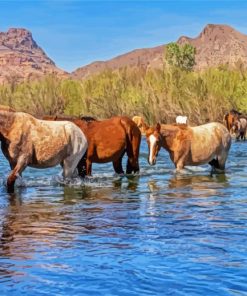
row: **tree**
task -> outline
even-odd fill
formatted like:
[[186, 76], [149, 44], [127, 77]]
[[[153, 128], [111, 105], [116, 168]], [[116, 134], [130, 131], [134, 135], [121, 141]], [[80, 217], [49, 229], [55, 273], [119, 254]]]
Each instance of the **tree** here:
[[172, 42], [167, 45], [165, 51], [165, 59], [167, 60], [168, 64], [173, 66], [178, 67], [183, 70], [190, 71], [192, 70], [194, 65], [195, 65], [195, 56], [196, 50], [193, 46], [189, 44], [179, 45], [176, 43]]

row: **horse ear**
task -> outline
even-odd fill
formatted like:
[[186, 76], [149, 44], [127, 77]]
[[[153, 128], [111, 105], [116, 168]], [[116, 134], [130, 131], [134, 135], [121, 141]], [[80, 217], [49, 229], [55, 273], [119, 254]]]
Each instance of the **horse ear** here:
[[156, 131], [160, 132], [161, 128], [161, 127], [160, 123], [157, 123], [156, 126]]

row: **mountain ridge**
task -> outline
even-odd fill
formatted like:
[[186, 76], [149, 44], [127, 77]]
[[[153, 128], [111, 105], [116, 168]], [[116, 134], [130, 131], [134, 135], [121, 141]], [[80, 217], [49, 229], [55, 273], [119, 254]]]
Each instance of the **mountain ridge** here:
[[[6, 32], [0, 32], [0, 83], [13, 79], [18, 81], [23, 80], [30, 80], [38, 78], [48, 74], [55, 74], [61, 78], [68, 77], [79, 79], [85, 79], [92, 75], [100, 73], [105, 70], [109, 69], [114, 71], [124, 67], [150, 69], [162, 69], [164, 65], [163, 57], [166, 44], [160, 45], [155, 47], [135, 49], [129, 52], [124, 53], [105, 61], [95, 61], [87, 65], [80, 67], [69, 73], [57, 67], [52, 59], [48, 57], [43, 49], [37, 44], [29, 30], [22, 28], [11, 28]], [[177, 43], [181, 45], [187, 43], [193, 45], [196, 49], [196, 57], [195, 55], [196, 64], [194, 68], [196, 71], [225, 64], [231, 67], [242, 67], [247, 68], [247, 35], [243, 34], [232, 27], [228, 25], [216, 24], [207, 24], [197, 37], [182, 36], [178, 38]]]
[[[188, 43], [196, 47], [196, 57], [195, 55], [196, 64], [194, 68], [196, 70], [202, 70], [211, 67], [226, 64], [232, 67], [235, 67], [237, 63], [242, 63], [247, 69], [247, 35], [241, 33], [228, 25], [216, 24], [207, 24], [198, 36], [193, 38], [192, 37], [182, 36], [178, 38], [177, 43], [181, 45], [185, 43]], [[150, 48], [137, 49], [105, 61], [98, 61], [78, 68], [71, 73], [73, 77], [83, 79], [93, 74], [97, 74], [106, 69], [116, 70], [116, 69], [127, 66], [131, 67], [139, 65], [137, 59], [143, 61], [142, 65], [146, 68], [163, 68], [163, 57], [166, 44]], [[145, 57], [141, 56], [145, 52]]]
[[11, 28], [6, 32], [0, 32], [0, 82], [4, 82], [10, 80], [17, 80], [30, 79], [37, 78], [44, 75], [54, 73], [59, 76], [66, 76], [66, 72], [56, 67], [55, 63], [48, 57], [44, 51], [34, 40], [30, 31], [26, 29], [22, 28]]

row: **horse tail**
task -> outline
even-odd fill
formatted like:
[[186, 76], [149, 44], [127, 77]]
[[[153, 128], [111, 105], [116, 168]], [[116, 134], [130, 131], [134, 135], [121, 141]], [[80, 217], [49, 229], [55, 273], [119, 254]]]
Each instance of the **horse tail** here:
[[127, 170], [126, 173], [128, 174], [134, 172], [139, 172], [139, 154], [141, 139], [141, 133], [135, 122], [134, 122], [130, 119], [126, 117], [124, 117], [120, 119], [121, 124], [123, 127], [125, 131], [126, 137], [126, 151], [128, 158], [127, 166]]

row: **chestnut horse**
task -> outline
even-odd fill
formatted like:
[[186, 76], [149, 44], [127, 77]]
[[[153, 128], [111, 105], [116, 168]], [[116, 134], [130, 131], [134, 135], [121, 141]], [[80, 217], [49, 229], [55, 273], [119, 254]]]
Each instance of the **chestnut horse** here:
[[50, 122], [37, 119], [27, 113], [17, 112], [4, 106], [0, 107], [0, 137], [2, 152], [9, 162], [12, 171], [7, 180], [7, 188], [8, 192], [13, 192], [16, 179], [24, 170], [28, 166], [36, 168], [49, 168], [61, 164], [63, 168], [63, 174], [64, 178], [68, 178], [72, 177], [81, 158], [85, 152], [88, 146], [86, 138], [82, 131], [78, 127], [72, 123], [67, 121], [61, 122]]
[[241, 113], [233, 109], [232, 110], [224, 115], [223, 119], [223, 123], [227, 128], [230, 133], [232, 132], [232, 128], [235, 121], [238, 120], [239, 116], [243, 113]]
[[178, 170], [183, 169], [185, 165], [194, 166], [208, 163], [213, 167], [217, 169], [224, 170], [226, 161], [231, 144], [231, 137], [226, 127], [219, 123], [214, 122], [195, 127], [190, 127], [183, 125], [163, 125], [157, 124], [156, 127], [146, 129], [146, 137], [149, 149], [149, 163], [154, 166], [158, 153], [161, 147], [165, 148], [169, 153], [171, 159]]
[[[102, 121], [94, 120], [90, 117], [86, 120], [70, 118], [70, 120], [78, 126], [86, 135], [88, 142], [88, 148], [86, 157], [82, 158], [78, 166], [79, 173], [82, 177], [84, 174], [83, 170], [86, 166], [86, 175], [92, 175], [92, 163], [101, 163], [112, 162], [115, 172], [122, 175], [124, 172], [122, 165], [122, 159], [126, 151], [128, 158], [126, 172], [127, 174], [139, 172], [139, 153], [141, 138], [141, 133], [137, 126], [130, 118], [123, 116], [117, 116]], [[52, 119], [49, 115], [42, 118], [44, 119], [51, 120], [63, 120], [63, 117], [56, 116]]]

